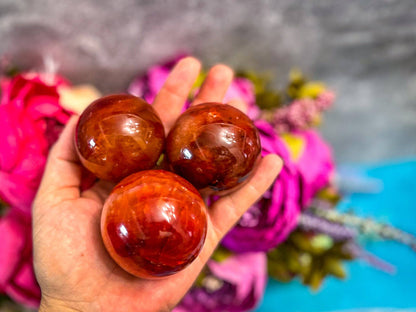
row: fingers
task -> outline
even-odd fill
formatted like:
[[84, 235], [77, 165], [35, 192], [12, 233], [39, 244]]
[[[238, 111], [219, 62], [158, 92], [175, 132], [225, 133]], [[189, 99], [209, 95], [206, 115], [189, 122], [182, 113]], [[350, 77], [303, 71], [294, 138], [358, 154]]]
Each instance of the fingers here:
[[233, 77], [233, 73], [232, 69], [225, 65], [219, 64], [211, 68], [199, 92], [193, 102], [192, 105], [200, 104], [206, 102], [222, 102], [228, 88], [232, 81]]
[[168, 77], [162, 88], [155, 99], [153, 105], [162, 120], [166, 130], [169, 130], [179, 115], [194, 83], [198, 76], [201, 66], [200, 62], [196, 59], [192, 57], [187, 57], [178, 62]]
[[78, 119], [77, 116], [72, 116], [55, 145], [51, 149], [41, 183], [39, 188], [37, 197], [47, 198], [54, 201], [72, 199], [79, 197], [79, 188], [81, 180], [81, 168], [74, 144], [74, 135], [76, 124]]
[[237, 98], [239, 99], [234, 99], [227, 103], [228, 104], [238, 109], [244, 113], [246, 115], [248, 110], [247, 103], [241, 99]]
[[247, 209], [255, 203], [271, 185], [281, 170], [283, 164], [281, 159], [277, 155], [271, 154], [263, 158], [260, 162], [253, 175], [248, 182], [244, 186], [232, 193], [223, 197], [214, 203], [210, 210], [210, 216], [212, 221], [213, 227], [211, 234], [219, 241], [239, 219]]

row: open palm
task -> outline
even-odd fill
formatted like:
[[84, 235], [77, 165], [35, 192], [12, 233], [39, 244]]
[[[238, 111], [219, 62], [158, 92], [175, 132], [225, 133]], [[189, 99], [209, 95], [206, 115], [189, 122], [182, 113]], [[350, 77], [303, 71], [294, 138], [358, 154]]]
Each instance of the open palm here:
[[[238, 190], [223, 197], [208, 209], [208, 231], [205, 244], [200, 254], [192, 264], [177, 274], [159, 280], [147, 280], [135, 277], [125, 272], [110, 258], [105, 249], [100, 236], [100, 217], [103, 204], [113, 185], [109, 182], [99, 181], [91, 188], [84, 192], [80, 191], [82, 168], [74, 148], [73, 138], [77, 117], [72, 117], [61, 136], [51, 151], [43, 179], [33, 206], [34, 263], [36, 275], [42, 291], [41, 311], [170, 311], [186, 293], [221, 239], [246, 210], [266, 191], [280, 170], [282, 161], [275, 155], [269, 155], [260, 161], [248, 183]], [[179, 115], [193, 84], [199, 74], [200, 64], [196, 59], [189, 57], [180, 61], [172, 71], [153, 104], [160, 116], [167, 132]], [[231, 69], [223, 65], [217, 65], [210, 70], [193, 105], [209, 101], [221, 102], [233, 76]], [[237, 100], [233, 104], [243, 110], [243, 104]]]

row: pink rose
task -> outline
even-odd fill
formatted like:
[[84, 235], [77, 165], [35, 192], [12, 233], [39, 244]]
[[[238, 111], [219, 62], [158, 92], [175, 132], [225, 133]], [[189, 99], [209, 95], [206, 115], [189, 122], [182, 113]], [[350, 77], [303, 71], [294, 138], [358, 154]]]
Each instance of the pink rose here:
[[47, 83], [45, 79], [50, 77], [42, 76], [35, 74], [18, 75], [11, 79], [1, 79], [0, 121], [4, 140], [0, 140], [0, 186], [0, 198], [10, 206], [22, 210], [25, 214], [30, 214], [31, 204], [39, 185], [50, 146], [54, 143], [67, 120], [71, 115], [60, 106], [59, 101], [58, 87], [66, 83], [61, 78], [56, 77]]
[[267, 261], [265, 253], [247, 253], [232, 255], [222, 261], [218, 262], [211, 259], [208, 261], [206, 274], [202, 276], [201, 285], [195, 286], [190, 290], [173, 312], [220, 312], [225, 311], [234, 312], [249, 311], [255, 308], [263, 297], [267, 279]]
[[[303, 209], [309, 208], [308, 207], [318, 191], [329, 185], [334, 172], [335, 166], [330, 147], [321, 137], [316, 131], [312, 130], [301, 131], [299, 130], [288, 135], [302, 143], [302, 146], [298, 152], [292, 153], [291, 161], [293, 162], [300, 177], [300, 185], [298, 186], [301, 191], [301, 205]], [[291, 149], [290, 144], [287, 148]]]
[[8, 213], [0, 218], [0, 236], [2, 240], [0, 247], [0, 293], [5, 293], [19, 303], [32, 307], [38, 306], [40, 298], [40, 290], [35, 278], [32, 263], [31, 206], [42, 176], [50, 147], [55, 142], [68, 119], [71, 114], [60, 106], [58, 88], [66, 83], [63, 79], [56, 76], [49, 76], [30, 73], [16, 76], [10, 79], [5, 78], [1, 79], [0, 121], [4, 138], [0, 143], [0, 197], [9, 207]]
[[32, 249], [31, 226], [31, 220], [27, 216], [17, 209], [10, 209], [7, 214], [0, 219], [0, 236], [2, 239], [0, 246], [0, 293], [5, 293], [14, 300], [27, 306], [35, 308], [39, 305], [40, 299], [40, 289], [36, 281], [32, 264]]
[[267, 251], [275, 247], [280, 243], [284, 241], [291, 232], [297, 226], [297, 220], [301, 210], [300, 201], [300, 179], [299, 174], [294, 164], [290, 158], [289, 151], [282, 139], [277, 134], [273, 127], [268, 123], [259, 119], [255, 124], [259, 130], [262, 147], [262, 155], [264, 156], [271, 153], [275, 153], [281, 157], [284, 163], [282, 170], [272, 186], [255, 205], [252, 206], [242, 217], [239, 221], [223, 239], [222, 244], [227, 248], [235, 252], [263, 251]]

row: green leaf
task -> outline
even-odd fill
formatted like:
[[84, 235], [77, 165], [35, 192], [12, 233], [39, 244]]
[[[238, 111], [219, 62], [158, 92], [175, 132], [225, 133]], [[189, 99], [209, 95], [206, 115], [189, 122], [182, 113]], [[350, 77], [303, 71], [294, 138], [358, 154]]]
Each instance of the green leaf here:
[[271, 110], [282, 106], [282, 98], [281, 94], [276, 91], [268, 90], [264, 90], [264, 91], [257, 94], [256, 97], [256, 103], [259, 107], [261, 109]]
[[0, 198], [0, 216], [2, 216], [7, 212], [7, 208], [8, 208], [5, 202], [3, 202]]
[[269, 88], [269, 84], [271, 80], [272, 76], [271, 74], [261, 74], [251, 71], [241, 71], [236, 74], [237, 77], [240, 77], [245, 78], [249, 80], [253, 83], [255, 94], [257, 95], [265, 92], [265, 90]]
[[207, 275], [207, 273], [205, 269], [203, 269], [197, 277], [194, 283], [194, 287], [199, 287], [199, 288], [203, 287], [203, 282], [205, 278]]
[[323, 234], [316, 234], [311, 240], [311, 245], [314, 251], [318, 253], [323, 253], [321, 252], [327, 251], [334, 246], [334, 242], [332, 238], [330, 236]]
[[316, 194], [316, 198], [326, 201], [335, 206], [341, 199], [341, 195], [339, 194], [335, 188], [331, 187], [326, 187], [322, 189]]
[[308, 276], [307, 280], [305, 280], [306, 285], [309, 285], [313, 291], [317, 291], [320, 287], [322, 284], [325, 274], [321, 271], [315, 270]]
[[233, 253], [229, 250], [224, 247], [220, 246], [214, 251], [214, 252], [211, 257], [214, 261], [221, 262], [229, 258]]
[[293, 68], [289, 73], [289, 85], [300, 86], [301, 86], [306, 83], [307, 80], [305, 76], [302, 71], [298, 68]]
[[346, 273], [344, 269], [340, 260], [335, 258], [330, 257], [326, 257], [324, 260], [324, 269], [327, 273], [332, 275], [340, 279], [344, 279], [346, 277]]
[[281, 282], [285, 282], [285, 283], [289, 282], [293, 279], [295, 275], [294, 275], [288, 270], [283, 266], [272, 264], [268, 263], [268, 272], [269, 276], [270, 276]]
[[289, 97], [293, 99], [297, 99], [298, 97], [299, 89], [306, 83], [306, 79], [302, 72], [299, 69], [295, 68], [290, 71], [289, 78], [289, 83], [287, 87], [286, 88], [286, 92]]
[[207, 75], [207, 72], [205, 70], [201, 70], [197, 78], [192, 87], [192, 90], [199, 89], [202, 85], [202, 84], [205, 79]]

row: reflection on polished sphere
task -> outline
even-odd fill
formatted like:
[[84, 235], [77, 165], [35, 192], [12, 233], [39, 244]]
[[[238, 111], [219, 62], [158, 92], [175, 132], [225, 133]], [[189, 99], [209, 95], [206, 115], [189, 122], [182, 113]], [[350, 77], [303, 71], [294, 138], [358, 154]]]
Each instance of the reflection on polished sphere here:
[[145, 278], [159, 278], [173, 274], [183, 269], [197, 257], [205, 240], [207, 229], [207, 223], [206, 208], [203, 200], [198, 192], [190, 183], [173, 173], [162, 170], [148, 170], [135, 173], [122, 180], [114, 189], [105, 203], [102, 214], [101, 225], [101, 230], [103, 241], [111, 257], [125, 270], [135, 276]]
[[191, 107], [180, 116], [168, 135], [166, 152], [170, 163], [174, 171], [189, 181], [199, 189], [209, 187], [215, 191], [229, 190], [244, 181], [252, 170], [256, 160], [260, 154], [261, 148], [258, 131], [252, 122], [244, 113], [229, 105], [218, 103], [206, 103]]
[[75, 138], [76, 148], [82, 164], [99, 178], [107, 180], [118, 181], [130, 174], [138, 171], [152, 168], [158, 160], [164, 146], [164, 129], [160, 119], [152, 106], [141, 99], [131, 95], [121, 94], [107, 96], [97, 100], [90, 104], [80, 117], [77, 127]]

